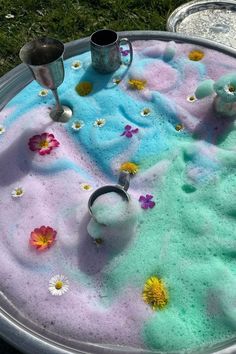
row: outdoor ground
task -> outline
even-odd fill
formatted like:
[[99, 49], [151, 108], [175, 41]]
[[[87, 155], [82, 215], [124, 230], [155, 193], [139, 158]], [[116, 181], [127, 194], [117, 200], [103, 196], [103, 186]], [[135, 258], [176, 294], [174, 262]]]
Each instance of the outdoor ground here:
[[187, 1], [179, 0], [0, 0], [0, 17], [1, 21], [0, 32], [0, 77], [21, 62], [18, 55], [20, 49], [25, 42], [35, 38], [44, 36], [53, 37], [65, 42], [81, 38], [89, 35], [96, 30], [103, 28], [110, 28], [118, 31], [127, 30], [165, 30], [167, 18], [174, 9]]

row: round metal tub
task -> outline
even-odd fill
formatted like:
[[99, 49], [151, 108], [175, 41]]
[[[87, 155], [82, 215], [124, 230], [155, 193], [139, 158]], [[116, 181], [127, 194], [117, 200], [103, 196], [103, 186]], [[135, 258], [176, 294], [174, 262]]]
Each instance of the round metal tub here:
[[[33, 354], [73, 354], [71, 353], [116, 354], [122, 353], [129, 354], [153, 354], [153, 351], [132, 348], [112, 346], [82, 342], [68, 340], [53, 333], [44, 331], [33, 323], [26, 319], [20, 309], [15, 308], [0, 290], [0, 335], [6, 340], [17, 348], [26, 353]], [[131, 41], [138, 40], [152, 40], [156, 39], [166, 41], [174, 40], [174, 41], [194, 44], [199, 45], [219, 51], [236, 58], [236, 50], [204, 39], [189, 37], [184, 35], [165, 32], [151, 31], [136, 31], [132, 32], [120, 32], [121, 37], [128, 37]], [[21, 64], [0, 79], [0, 109], [2, 109], [8, 102], [14, 96], [32, 80], [31, 74], [27, 67]], [[236, 353], [236, 333], [235, 338], [229, 341], [220, 343], [216, 346], [210, 348], [200, 349], [194, 354], [209, 353], [214, 353], [223, 354]], [[66, 59], [83, 52], [89, 50], [89, 38], [78, 40], [66, 44], [66, 50], [64, 58]]]

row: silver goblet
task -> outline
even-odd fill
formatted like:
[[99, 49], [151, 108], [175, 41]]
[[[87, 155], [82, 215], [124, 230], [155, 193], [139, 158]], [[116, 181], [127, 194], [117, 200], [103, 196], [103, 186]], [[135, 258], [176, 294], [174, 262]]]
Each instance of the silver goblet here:
[[56, 107], [50, 111], [50, 117], [55, 121], [61, 122], [65, 122], [69, 120], [72, 115], [72, 111], [69, 107], [62, 105], [59, 100], [57, 89], [62, 83], [64, 79], [64, 68], [63, 59], [64, 47], [63, 43], [58, 40], [50, 38], [44, 37], [45, 38], [36, 39], [32, 41], [25, 44], [21, 49], [19, 55], [22, 62], [26, 64], [32, 72], [33, 76], [38, 83], [43, 87], [51, 89], [56, 101]]

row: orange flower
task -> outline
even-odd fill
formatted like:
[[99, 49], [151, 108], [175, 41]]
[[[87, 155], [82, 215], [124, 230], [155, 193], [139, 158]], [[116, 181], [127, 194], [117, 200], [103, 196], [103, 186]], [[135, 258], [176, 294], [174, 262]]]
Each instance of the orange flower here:
[[189, 53], [188, 57], [190, 60], [195, 61], [200, 61], [202, 58], [203, 60], [204, 54], [201, 50], [193, 50]]
[[38, 250], [40, 251], [44, 251], [46, 249], [51, 247], [51, 246], [55, 241], [57, 232], [55, 230], [48, 226], [42, 226], [39, 228], [37, 228], [32, 231], [30, 235], [30, 239], [29, 241], [30, 245], [34, 247]]

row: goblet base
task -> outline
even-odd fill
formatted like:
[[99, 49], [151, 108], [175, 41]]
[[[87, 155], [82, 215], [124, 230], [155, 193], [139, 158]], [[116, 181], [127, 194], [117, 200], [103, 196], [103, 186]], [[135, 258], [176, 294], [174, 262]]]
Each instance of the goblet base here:
[[56, 108], [52, 109], [50, 113], [50, 117], [51, 117], [53, 121], [57, 122], [61, 122], [63, 123], [68, 122], [71, 117], [73, 113], [70, 107], [62, 105], [63, 110], [59, 110]]

